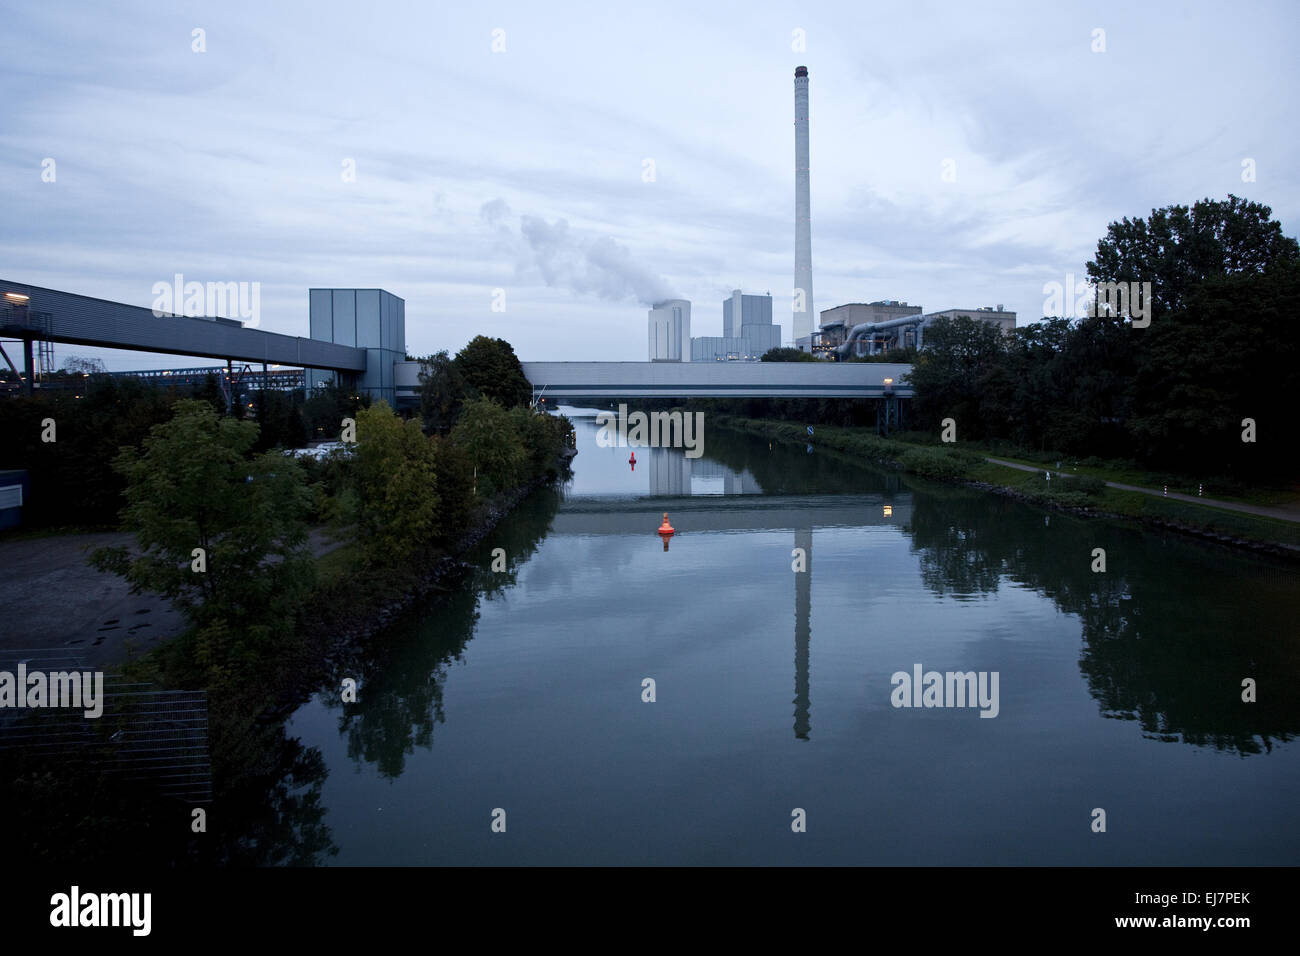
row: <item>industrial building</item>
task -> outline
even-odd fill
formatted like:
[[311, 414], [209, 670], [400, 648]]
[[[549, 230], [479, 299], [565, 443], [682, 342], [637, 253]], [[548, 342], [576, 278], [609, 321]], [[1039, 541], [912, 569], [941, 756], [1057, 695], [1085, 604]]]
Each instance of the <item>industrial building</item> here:
[[828, 356], [848, 341], [854, 329], [866, 325], [875, 326], [868, 337], [862, 335], [854, 341], [854, 354], [875, 354], [883, 349], [884, 341], [899, 341], [905, 345], [916, 345], [915, 325], [903, 328], [908, 323], [889, 324], [922, 315], [922, 307], [895, 300], [881, 300], [870, 303], [849, 303], [821, 311], [820, 330], [812, 334], [807, 350], [819, 355]]
[[[309, 290], [309, 332], [311, 339], [365, 350], [364, 370], [357, 377], [357, 388], [377, 400], [383, 399], [392, 407], [396, 407], [394, 365], [405, 360], [405, 300], [381, 289], [346, 289], [314, 288]], [[308, 369], [307, 384], [309, 389], [330, 381], [334, 375], [326, 370]]]
[[723, 301], [723, 335], [696, 337], [690, 340], [690, 362], [728, 361], [758, 361], [767, 350], [781, 346], [781, 328], [773, 323], [772, 297], [770, 293], [763, 295], [748, 295], [737, 289]]
[[1004, 310], [1002, 305], [972, 309], [952, 309], [924, 314], [922, 307], [895, 300], [882, 300], [868, 304], [852, 303], [822, 311], [821, 329], [810, 337], [810, 350], [820, 357], [840, 360], [853, 356], [878, 355], [894, 349], [907, 348], [923, 348], [925, 331], [940, 319], [954, 319], [962, 317], [994, 324], [1006, 335], [1016, 329], [1016, 313]]
[[690, 320], [691, 302], [683, 299], [672, 299], [655, 304], [648, 314], [648, 361], [690, 361]]

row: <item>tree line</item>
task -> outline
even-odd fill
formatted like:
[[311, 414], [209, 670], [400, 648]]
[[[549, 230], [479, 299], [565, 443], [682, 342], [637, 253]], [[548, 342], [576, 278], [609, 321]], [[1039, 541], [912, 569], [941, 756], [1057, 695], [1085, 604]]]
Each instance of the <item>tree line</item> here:
[[[1053, 316], [1003, 334], [993, 325], [972, 318], [938, 319], [926, 329], [924, 350], [878, 357], [913, 362], [911, 427], [937, 434], [946, 418], [956, 422], [958, 440], [1004, 442], [1028, 450], [1134, 461], [1150, 469], [1268, 481], [1293, 480], [1292, 456], [1300, 431], [1293, 407], [1300, 385], [1300, 326], [1292, 317], [1300, 292], [1300, 244], [1284, 234], [1269, 207], [1232, 196], [1153, 210], [1149, 217], [1112, 222], [1085, 269], [1090, 283], [1151, 284], [1150, 323], [1144, 327], [1122, 314], [1096, 305], [1081, 317]], [[862, 404], [803, 401], [721, 402], [716, 410], [749, 416], [846, 425], [871, 423], [872, 415]], [[805, 360], [778, 351], [764, 360]]]
[[926, 344], [912, 371], [917, 427], [937, 430], [944, 417], [956, 420], [959, 438], [1006, 440], [1023, 448], [1138, 461], [1147, 467], [1255, 479], [1291, 479], [1292, 450], [1300, 434], [1293, 412], [1293, 398], [1300, 383], [1300, 329], [1292, 315], [1300, 290], [1300, 244], [1283, 234], [1267, 206], [1234, 197], [1154, 210], [1148, 218], [1111, 223], [1086, 271], [1092, 284], [1150, 282], [1153, 293], [1149, 326], [1142, 327], [1099, 306], [1081, 318], [1051, 317], [1002, 336], [992, 325], [967, 319], [941, 320], [926, 330]]

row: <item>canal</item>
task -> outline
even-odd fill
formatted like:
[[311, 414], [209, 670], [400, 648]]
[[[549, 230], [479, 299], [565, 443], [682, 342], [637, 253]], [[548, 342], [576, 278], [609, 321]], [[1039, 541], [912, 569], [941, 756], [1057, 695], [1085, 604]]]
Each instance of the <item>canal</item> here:
[[[1300, 591], [1295, 568], [1167, 536], [1040, 510], [999, 496], [912, 480], [822, 452], [710, 429], [698, 460], [671, 449], [598, 447], [594, 420], [573, 411], [579, 446], [571, 482], [534, 495], [469, 556], [476, 569], [460, 589], [432, 600], [369, 647], [355, 664], [359, 701], [322, 691], [295, 712], [284, 728], [301, 760], [280, 794], [310, 826], [284, 825], [272, 839], [309, 841], [275, 859], [332, 864], [994, 864], [1293, 865], [1300, 860], [1300, 750], [1292, 738], [1300, 727]], [[677, 532], [666, 546], [655, 532], [666, 511]]]

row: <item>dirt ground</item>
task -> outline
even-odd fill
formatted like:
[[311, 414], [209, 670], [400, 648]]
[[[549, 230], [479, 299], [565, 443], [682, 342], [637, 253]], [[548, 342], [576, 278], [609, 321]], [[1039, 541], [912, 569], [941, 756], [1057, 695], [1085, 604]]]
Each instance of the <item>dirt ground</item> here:
[[[0, 651], [52, 648], [81, 651], [90, 669], [112, 671], [128, 660], [143, 655], [184, 631], [185, 619], [160, 595], [145, 593], [133, 595], [124, 579], [95, 569], [88, 564], [89, 553], [101, 546], [131, 546], [134, 537], [124, 531], [17, 538], [0, 538]], [[312, 532], [312, 552], [319, 556], [338, 546], [319, 532]]]

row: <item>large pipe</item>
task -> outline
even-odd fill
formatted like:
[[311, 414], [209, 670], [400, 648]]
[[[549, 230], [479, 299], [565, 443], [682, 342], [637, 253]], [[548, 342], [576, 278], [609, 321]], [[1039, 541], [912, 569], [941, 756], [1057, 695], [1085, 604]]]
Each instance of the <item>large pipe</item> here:
[[[795, 69], [794, 83], [795, 103], [795, 265], [794, 273], [795, 305], [803, 304], [803, 309], [793, 311], [792, 330], [796, 346], [800, 338], [811, 336], [814, 309], [811, 256], [809, 147], [808, 71], [804, 65]], [[798, 301], [802, 292], [802, 304]]]
[[836, 354], [841, 357], [849, 354], [853, 342], [864, 335], [888, 329], [911, 325], [916, 325], [918, 329], [918, 338], [917, 347], [920, 348], [920, 328], [924, 321], [924, 316], [908, 316], [880, 322], [874, 322], [862, 323], [853, 327], [844, 343], [837, 347]]

